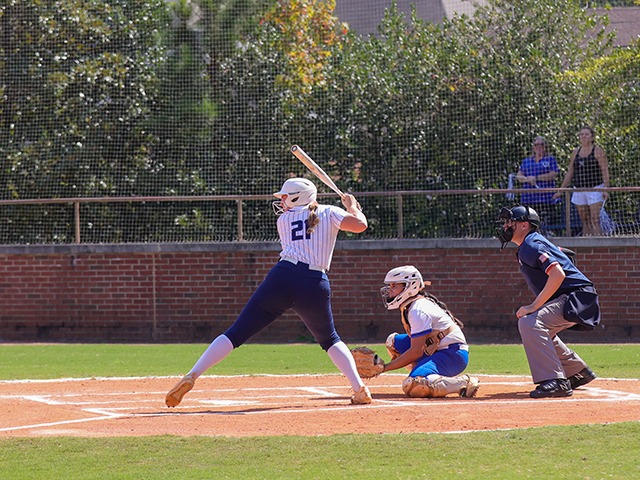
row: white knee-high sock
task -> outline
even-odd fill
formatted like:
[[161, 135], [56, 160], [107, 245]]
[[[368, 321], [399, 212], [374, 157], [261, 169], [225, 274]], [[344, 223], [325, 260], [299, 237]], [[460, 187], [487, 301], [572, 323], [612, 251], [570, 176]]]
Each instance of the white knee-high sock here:
[[208, 369], [223, 360], [234, 348], [232, 342], [223, 334], [215, 338], [190, 371], [196, 379]]
[[355, 391], [359, 391], [364, 385], [362, 380], [357, 371], [355, 361], [350, 351], [344, 342], [341, 341], [331, 346], [327, 351], [328, 355], [336, 366], [348, 380]]

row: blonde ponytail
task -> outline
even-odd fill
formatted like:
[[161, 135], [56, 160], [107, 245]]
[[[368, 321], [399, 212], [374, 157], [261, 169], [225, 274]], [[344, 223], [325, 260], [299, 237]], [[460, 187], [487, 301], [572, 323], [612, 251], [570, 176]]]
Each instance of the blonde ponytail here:
[[316, 212], [318, 206], [318, 202], [313, 202], [309, 204], [309, 216], [307, 222], [308, 227], [306, 233], [311, 234], [319, 223], [320, 219]]

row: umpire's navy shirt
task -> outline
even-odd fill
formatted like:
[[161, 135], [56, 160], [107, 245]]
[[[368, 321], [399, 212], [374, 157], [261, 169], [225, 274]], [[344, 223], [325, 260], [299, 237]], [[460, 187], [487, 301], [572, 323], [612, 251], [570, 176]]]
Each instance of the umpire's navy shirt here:
[[553, 263], [558, 263], [563, 270], [566, 276], [556, 293], [552, 295], [551, 299], [587, 286], [593, 286], [592, 282], [581, 272], [577, 268], [561, 250], [538, 232], [534, 231], [528, 234], [518, 249], [516, 254], [521, 270], [530, 289], [536, 296], [542, 291], [548, 279], [547, 270]]

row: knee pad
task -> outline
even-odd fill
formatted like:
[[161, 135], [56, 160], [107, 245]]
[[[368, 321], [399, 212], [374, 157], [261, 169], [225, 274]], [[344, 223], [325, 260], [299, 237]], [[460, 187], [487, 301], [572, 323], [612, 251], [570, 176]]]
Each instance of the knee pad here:
[[409, 376], [402, 382], [402, 389], [407, 396], [414, 398], [429, 398], [435, 396], [435, 392], [430, 381], [425, 377], [413, 377]]
[[385, 345], [389, 355], [390, 355], [391, 361], [399, 356], [400, 356], [400, 352], [395, 348], [395, 337], [399, 334], [395, 332], [389, 335], [386, 340]]

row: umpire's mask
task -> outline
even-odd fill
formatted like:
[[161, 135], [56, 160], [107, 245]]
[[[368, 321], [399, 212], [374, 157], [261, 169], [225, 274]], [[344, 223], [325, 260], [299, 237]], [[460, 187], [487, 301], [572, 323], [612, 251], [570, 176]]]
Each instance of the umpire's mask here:
[[514, 225], [506, 226], [506, 223], [511, 220], [514, 220], [512, 210], [505, 207], [503, 207], [500, 212], [497, 222], [500, 225], [497, 229], [497, 237], [501, 244], [501, 250], [505, 248], [508, 243], [512, 240], [515, 226]]
[[515, 227], [514, 225], [508, 226], [504, 226], [508, 221], [523, 222], [528, 222], [531, 226], [531, 230], [537, 230], [540, 225], [540, 218], [536, 211], [530, 207], [525, 205], [516, 205], [510, 209], [505, 207], [502, 208], [499, 215], [498, 222], [502, 224], [500, 228], [498, 228], [498, 239], [502, 242], [501, 250], [512, 240]]

